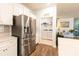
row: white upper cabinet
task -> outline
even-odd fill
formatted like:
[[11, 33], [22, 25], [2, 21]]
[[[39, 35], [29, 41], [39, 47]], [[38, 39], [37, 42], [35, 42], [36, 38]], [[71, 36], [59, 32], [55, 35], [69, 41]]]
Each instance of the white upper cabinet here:
[[24, 13], [23, 8], [24, 7], [20, 4], [13, 4], [7, 3], [3, 3], [1, 4], [0, 5], [0, 24], [3, 25], [13, 25], [13, 15], [20, 15]]
[[[17, 38], [15, 37], [5, 37], [7, 38], [3, 37], [5, 38], [0, 38], [0, 56], [17, 56]], [[1, 39], [2, 39], [2, 40], [1, 41]]]
[[4, 3], [6, 4], [3, 3], [1, 4], [0, 5], [0, 24], [7, 25], [12, 25], [13, 21], [12, 23], [12, 19], [13, 15], [12, 17], [13, 13], [13, 4], [8, 4]]
[[15, 16], [22, 15], [26, 15], [30, 17], [35, 18], [35, 17], [32, 13], [32, 11], [21, 4], [13, 3], [14, 4], [8, 3], [4, 3], [0, 4], [0, 25], [13, 25], [13, 15], [17, 15]]

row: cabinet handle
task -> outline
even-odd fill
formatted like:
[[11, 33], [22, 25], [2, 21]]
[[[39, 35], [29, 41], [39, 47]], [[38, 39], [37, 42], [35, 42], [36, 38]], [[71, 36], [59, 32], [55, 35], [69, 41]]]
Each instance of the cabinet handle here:
[[4, 52], [8, 49], [7, 48], [2, 51]]
[[2, 51], [5, 52], [5, 50]]
[[4, 49], [7, 50], [7, 49], [8, 48]]

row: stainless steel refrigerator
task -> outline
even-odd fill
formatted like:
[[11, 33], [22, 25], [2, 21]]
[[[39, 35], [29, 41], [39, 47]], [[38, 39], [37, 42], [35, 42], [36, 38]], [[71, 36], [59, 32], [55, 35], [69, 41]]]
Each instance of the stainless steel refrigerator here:
[[18, 50], [17, 55], [20, 56], [28, 56], [29, 55], [35, 50], [36, 46], [36, 20], [31, 17], [29, 17], [24, 15], [21, 15], [17, 16], [13, 16], [13, 21], [12, 32], [12, 36], [14, 36], [18, 37], [17, 44], [17, 52]]

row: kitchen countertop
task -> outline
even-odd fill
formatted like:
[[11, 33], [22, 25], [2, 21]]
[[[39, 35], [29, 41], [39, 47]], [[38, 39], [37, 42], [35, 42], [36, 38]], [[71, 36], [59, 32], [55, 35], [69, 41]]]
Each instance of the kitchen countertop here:
[[0, 37], [6, 36], [10, 36], [10, 33], [8, 33], [0, 32]]
[[0, 43], [5, 41], [17, 38], [18, 37], [11, 36], [10, 33], [0, 33]]
[[62, 38], [66, 38], [75, 39], [79, 39], [79, 35], [78, 37], [76, 36], [72, 37], [59, 37]]

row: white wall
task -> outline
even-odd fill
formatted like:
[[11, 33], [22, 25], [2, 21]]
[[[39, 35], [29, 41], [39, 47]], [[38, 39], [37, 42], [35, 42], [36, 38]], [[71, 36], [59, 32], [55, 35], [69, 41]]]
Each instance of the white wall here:
[[52, 34], [52, 40], [53, 40], [52, 44], [55, 48], [56, 46], [55, 47], [56, 41], [55, 43], [56, 39], [56, 6], [54, 4], [54, 6], [40, 10], [38, 10], [36, 14], [37, 16], [37, 29], [38, 33], [36, 34], [40, 37], [38, 38], [40, 42], [41, 38], [41, 23], [42, 19], [41, 18], [45, 15], [43, 14], [48, 14], [49, 12], [49, 16], [53, 17], [52, 20], [53, 25], [52, 28], [53, 29]]

